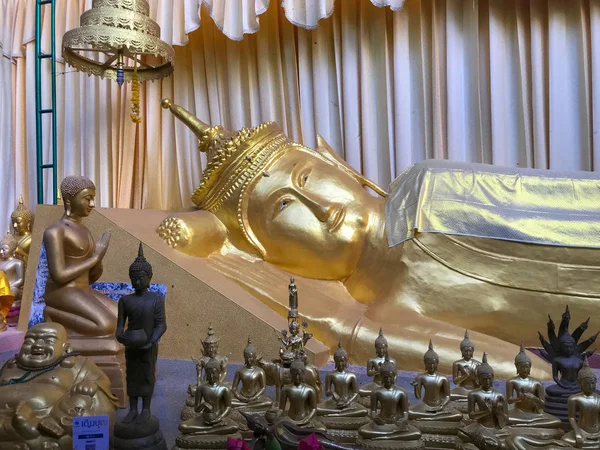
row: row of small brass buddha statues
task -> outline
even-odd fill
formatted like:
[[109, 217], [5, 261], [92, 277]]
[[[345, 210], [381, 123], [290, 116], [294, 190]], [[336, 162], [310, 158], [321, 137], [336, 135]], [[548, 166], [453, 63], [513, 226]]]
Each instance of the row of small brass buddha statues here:
[[[455, 386], [452, 390], [448, 378], [437, 373], [439, 358], [431, 341], [424, 355], [425, 370], [411, 382], [418, 403], [410, 405], [407, 391], [395, 384], [397, 374], [396, 363], [388, 354], [388, 343], [381, 329], [375, 341], [375, 356], [367, 361], [367, 375], [373, 377], [372, 383], [360, 386], [356, 375], [348, 369], [348, 355], [340, 342], [334, 354], [335, 370], [326, 373], [324, 388], [326, 399], [322, 400], [322, 386], [317, 369], [308, 363], [304, 347], [311, 335], [305, 331], [300, 336], [297, 306], [297, 291], [293, 279], [290, 285], [289, 333], [281, 332], [280, 358], [272, 362], [264, 362], [249, 339], [243, 354], [245, 365], [236, 370], [232, 383], [226, 383], [228, 357], [218, 355], [218, 340], [211, 326], [203, 343], [203, 357], [196, 361], [198, 379], [187, 389], [190, 395], [183, 409], [176, 448], [222, 448], [230, 436], [235, 438], [260, 428], [269, 429], [276, 439], [294, 449], [301, 439], [314, 432], [326, 448], [404, 449], [423, 448], [428, 449], [455, 448], [461, 450], [524, 450], [538, 448], [600, 448], [600, 395], [594, 392], [597, 378], [587, 361], [587, 352], [580, 357], [567, 347], [576, 342], [587, 326], [587, 321], [571, 335], [568, 331], [570, 316], [567, 308], [557, 337], [551, 318], [548, 325], [550, 341], [557, 345], [559, 354], [547, 355], [553, 361], [560, 393], [570, 392], [564, 407], [564, 417], [573, 429], [565, 434], [566, 424], [558, 417], [544, 411], [547, 398], [543, 384], [530, 375], [532, 362], [523, 345], [515, 360], [516, 376], [507, 381], [505, 393], [494, 389], [494, 372], [484, 352], [481, 362], [473, 359], [474, 347], [467, 332], [460, 346], [462, 358], [454, 363], [452, 378]], [[275, 386], [275, 401], [265, 396], [267, 384]], [[586, 351], [587, 340], [579, 350]], [[546, 351], [554, 351], [549, 344]]]
[[0, 332], [8, 330], [6, 325], [17, 326], [25, 273], [31, 241], [31, 234], [33, 223], [33, 213], [25, 206], [21, 195], [17, 208], [10, 215], [11, 227], [0, 242]]

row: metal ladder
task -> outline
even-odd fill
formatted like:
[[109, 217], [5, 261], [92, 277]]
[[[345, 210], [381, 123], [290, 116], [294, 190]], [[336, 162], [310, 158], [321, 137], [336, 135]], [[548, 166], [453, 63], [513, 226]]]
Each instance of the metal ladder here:
[[[35, 22], [36, 26], [35, 49], [36, 56], [35, 67], [36, 99], [36, 151], [37, 173], [37, 203], [40, 204], [44, 203], [44, 170], [52, 168], [53, 192], [52, 204], [57, 204], [57, 151], [56, 98], [56, 67], [55, 44], [55, 0], [36, 0], [36, 5]], [[51, 52], [47, 54], [41, 52], [41, 7], [50, 3], [51, 13]], [[43, 108], [42, 101], [42, 73], [41, 66], [42, 60], [51, 59], [51, 108]], [[43, 158], [43, 132], [42, 119], [45, 114], [51, 114], [52, 156], [52, 161], [49, 163], [44, 163]]]

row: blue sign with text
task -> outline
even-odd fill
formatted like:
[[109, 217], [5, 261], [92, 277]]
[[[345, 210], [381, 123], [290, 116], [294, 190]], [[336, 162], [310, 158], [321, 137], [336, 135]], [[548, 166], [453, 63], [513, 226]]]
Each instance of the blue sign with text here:
[[73, 418], [73, 450], [109, 450], [109, 416], [82, 416]]

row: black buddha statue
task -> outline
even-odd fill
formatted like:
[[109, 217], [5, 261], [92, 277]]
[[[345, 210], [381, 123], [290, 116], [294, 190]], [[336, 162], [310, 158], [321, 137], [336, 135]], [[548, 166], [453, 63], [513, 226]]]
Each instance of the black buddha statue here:
[[583, 365], [584, 358], [591, 356], [594, 351], [586, 351], [596, 340], [598, 333], [580, 343], [578, 342], [588, 327], [589, 318], [570, 334], [569, 330], [570, 314], [568, 305], [564, 313], [557, 334], [554, 322], [550, 316], [547, 326], [548, 340], [538, 333], [543, 348], [542, 356], [552, 364], [553, 377], [556, 384], [549, 386], [546, 391], [544, 412], [559, 417], [568, 427], [568, 398], [572, 395], [577, 394], [580, 390], [578, 379], [578, 374]]
[[[164, 300], [158, 293], [148, 291], [153, 273], [152, 267], [144, 257], [142, 244], [140, 243], [138, 255], [129, 268], [129, 276], [135, 292], [129, 295], [124, 296], [119, 300], [116, 338], [125, 348], [127, 375], [127, 389], [129, 397], [130, 411], [126, 416], [115, 428], [115, 448], [131, 448], [133, 439], [137, 448], [167, 449], [164, 439], [159, 429], [158, 419], [152, 416], [150, 408], [155, 382], [155, 370], [158, 353], [158, 341], [167, 329], [165, 313]], [[142, 400], [142, 411], [138, 414], [138, 404], [140, 396]]]

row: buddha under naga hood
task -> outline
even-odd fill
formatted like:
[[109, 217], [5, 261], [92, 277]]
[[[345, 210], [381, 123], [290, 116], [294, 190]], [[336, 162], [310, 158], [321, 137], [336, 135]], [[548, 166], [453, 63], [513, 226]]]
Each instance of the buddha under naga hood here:
[[[334, 349], [340, 336], [352, 362], [363, 363], [371, 356], [372, 344], [383, 326], [391, 352], [401, 369], [419, 371], [423, 362], [420, 350], [433, 338], [437, 345], [440, 373], [451, 373], [452, 362], [457, 359], [465, 330], [469, 328], [471, 340], [480, 348], [488, 349], [499, 379], [514, 376], [513, 358], [521, 345], [539, 347], [536, 330], [549, 314], [561, 312], [568, 303], [573, 315], [589, 316], [596, 313], [600, 291], [600, 277], [595, 276], [600, 265], [600, 179], [592, 174], [551, 172], [439, 161], [425, 161], [406, 170], [391, 185], [389, 194], [353, 170], [319, 137], [316, 151], [291, 141], [274, 122], [230, 133], [219, 126], [208, 126], [181, 107], [163, 99], [162, 105], [187, 125], [199, 138], [199, 150], [206, 153], [208, 162], [192, 198], [199, 211], [172, 214], [156, 230], [169, 245], [186, 254], [219, 262], [214, 267], [282, 314], [287, 313], [271, 290], [272, 281], [265, 273], [274, 266], [296, 276], [297, 284], [321, 281], [315, 295], [328, 295], [328, 301], [307, 294], [302, 301], [302, 314], [310, 321], [315, 337]], [[549, 365], [532, 354], [532, 376], [544, 380], [552, 379]], [[222, 264], [222, 256], [233, 255], [252, 262], [254, 272]]]

